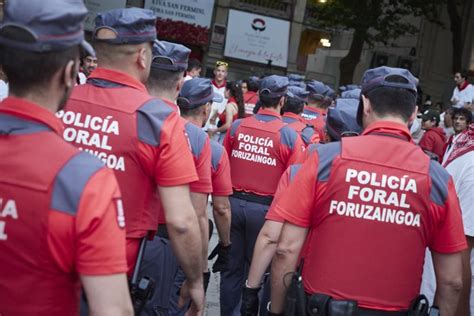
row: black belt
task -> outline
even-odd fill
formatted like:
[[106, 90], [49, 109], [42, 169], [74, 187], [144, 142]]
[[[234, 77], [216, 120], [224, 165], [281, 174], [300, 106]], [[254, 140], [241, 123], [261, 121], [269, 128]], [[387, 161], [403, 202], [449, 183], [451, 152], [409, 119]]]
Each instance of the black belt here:
[[406, 311], [391, 311], [377, 310], [369, 309], [358, 307], [358, 316], [406, 316], [410, 314]]
[[158, 228], [155, 235], [162, 238], [167, 239], [169, 240], [169, 236], [166, 224], [159, 224]]
[[332, 298], [328, 295], [322, 294], [314, 294], [312, 295], [306, 294], [306, 308], [308, 316], [323, 316], [335, 314], [340, 315], [363, 316], [409, 316], [409, 311], [391, 311], [370, 309], [359, 307], [356, 301], [352, 300], [337, 300]]
[[273, 196], [263, 196], [255, 194], [242, 191], [235, 191], [234, 189], [232, 196], [230, 197], [232, 197], [260, 204], [268, 205], [272, 205], [271, 204], [273, 200]]

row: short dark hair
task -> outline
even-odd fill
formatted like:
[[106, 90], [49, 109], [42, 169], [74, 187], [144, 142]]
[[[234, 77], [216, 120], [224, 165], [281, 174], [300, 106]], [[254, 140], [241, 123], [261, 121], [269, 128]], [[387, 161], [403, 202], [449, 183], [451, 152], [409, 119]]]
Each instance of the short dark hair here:
[[258, 82], [254, 80], [244, 80], [245, 83], [247, 83], [247, 87], [248, 91], [257, 92], [259, 88]]
[[422, 122], [427, 121], [435, 122], [434, 123], [435, 127], [439, 127], [440, 119], [440, 117], [438, 116], [427, 120], [423, 120], [422, 118]]
[[314, 96], [310, 94], [308, 98], [308, 102], [309, 101], [312, 103], [317, 104], [317, 106], [321, 108], [326, 109], [332, 104], [333, 99], [329, 97], [325, 96], [320, 96], [322, 97], [316, 96]]
[[158, 68], [152, 67], [150, 73], [146, 86], [150, 88], [166, 91], [168, 91], [175, 88], [180, 79], [184, 77], [184, 71], [177, 72], [175, 71], [166, 70]]
[[187, 71], [192, 71], [193, 69], [197, 69], [202, 68], [202, 64], [196, 59], [192, 58], [193, 59], [189, 59], [188, 64]]
[[206, 105], [207, 103], [200, 105], [191, 109], [183, 108], [180, 107], [180, 110], [181, 116], [186, 117], [195, 117], [199, 115], [202, 111], [202, 107]]
[[[415, 92], [406, 89], [393, 87], [381, 86], [369, 91], [365, 95], [370, 101], [373, 109], [375, 113], [381, 116], [390, 115], [394, 115], [402, 117], [406, 122], [414, 111], [416, 106], [416, 100], [417, 96]], [[389, 82], [408, 83], [408, 79], [397, 75], [392, 75], [385, 78], [385, 80]]]
[[454, 112], [454, 111], [456, 108], [452, 106], [448, 107], [445, 111], [446, 113], [452, 116]]
[[43, 53], [26, 51], [8, 47], [1, 47], [1, 61], [3, 70], [7, 77], [9, 82], [9, 90], [14, 94], [18, 96], [23, 96], [28, 92], [34, 89], [40, 89], [46, 87], [50, 84], [52, 78], [61, 68], [65, 67], [68, 61], [78, 59], [80, 53], [79, 46], [75, 46], [59, 51]]
[[271, 97], [265, 94], [260, 94], [259, 97], [261, 108], [276, 108], [278, 105], [281, 98], [282, 97]]
[[454, 120], [454, 118], [455, 116], [460, 115], [464, 116], [466, 118], [467, 124], [468, 125], [472, 123], [472, 112], [469, 110], [465, 108], [454, 108], [452, 116]]
[[461, 78], [465, 78], [463, 79], [468, 80], [468, 71], [466, 70], [458, 70], [460, 71], [456, 71], [455, 74], [458, 73], [460, 74]]
[[298, 114], [302, 113], [304, 108], [305, 102], [302, 100], [295, 98], [292, 97], [288, 97], [286, 101], [284, 107], [283, 105], [282, 111], [283, 113], [288, 112]]

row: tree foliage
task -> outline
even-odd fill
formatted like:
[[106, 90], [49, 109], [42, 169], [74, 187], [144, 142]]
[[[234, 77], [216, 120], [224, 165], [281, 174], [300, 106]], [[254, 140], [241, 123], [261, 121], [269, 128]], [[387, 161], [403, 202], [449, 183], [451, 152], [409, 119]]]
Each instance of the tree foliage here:
[[392, 41], [403, 35], [416, 33], [418, 30], [416, 26], [408, 22], [405, 18], [411, 16], [416, 17], [423, 16], [432, 22], [439, 23], [439, 5], [445, 1], [441, 0], [428, 1], [424, 0], [330, 0], [325, 3], [320, 3], [316, 0], [309, 0], [308, 4], [312, 7], [312, 13], [308, 22], [322, 28], [365, 31], [364, 41], [368, 44], [372, 46], [376, 43], [388, 44]]
[[351, 82], [355, 67], [360, 59], [364, 43], [372, 46], [376, 43], [388, 45], [401, 36], [416, 33], [418, 29], [407, 17], [423, 17], [432, 22], [440, 24], [439, 19], [439, 6], [444, 0], [349, 0], [328, 0], [325, 4], [315, 0], [308, 0], [309, 12], [307, 22], [317, 27], [333, 30], [335, 32], [342, 30], [354, 30], [354, 37], [348, 55], [341, 60], [340, 69], [341, 73], [340, 80], [342, 84]]

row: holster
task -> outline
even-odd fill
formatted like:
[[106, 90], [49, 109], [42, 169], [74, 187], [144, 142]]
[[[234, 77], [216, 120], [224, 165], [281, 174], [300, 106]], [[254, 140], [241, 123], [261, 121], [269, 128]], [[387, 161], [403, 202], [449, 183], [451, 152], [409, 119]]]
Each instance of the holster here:
[[302, 268], [303, 264], [303, 258], [297, 271], [292, 274], [291, 282], [287, 290], [287, 294], [285, 298], [285, 303], [284, 316], [306, 316], [306, 294], [304, 290], [303, 281], [301, 275]]
[[307, 314], [310, 316], [357, 316], [357, 302], [352, 300], [333, 300], [329, 295], [321, 294], [314, 294], [308, 297], [307, 310]]

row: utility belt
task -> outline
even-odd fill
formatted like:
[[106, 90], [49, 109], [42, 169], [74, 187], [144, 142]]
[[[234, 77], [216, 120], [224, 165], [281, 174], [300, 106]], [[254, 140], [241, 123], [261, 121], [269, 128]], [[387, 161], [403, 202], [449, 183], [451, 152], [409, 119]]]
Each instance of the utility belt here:
[[314, 294], [310, 295], [306, 294], [306, 311], [308, 316], [358, 316], [408, 316], [408, 311], [392, 311], [372, 310], [358, 307], [357, 301], [351, 300], [337, 300], [328, 295], [322, 294]]
[[328, 295], [316, 293], [311, 295], [306, 294], [306, 315], [311, 316], [439, 316], [439, 310], [435, 307], [430, 309], [428, 299], [423, 295], [418, 296], [413, 302], [408, 310], [396, 311], [375, 310], [359, 307], [357, 301], [353, 300], [337, 300]]
[[270, 195], [264, 196], [259, 195], [252, 193], [242, 191], [238, 191], [234, 190], [232, 195], [231, 196], [231, 197], [243, 200], [260, 204], [269, 205], [271, 205], [272, 202], [274, 197]]
[[298, 267], [297, 271], [292, 274], [291, 282], [288, 287], [285, 299], [285, 308], [284, 315], [287, 316], [439, 316], [439, 311], [437, 307], [429, 308], [429, 302], [425, 295], [420, 295], [414, 299], [408, 310], [400, 311], [388, 311], [363, 308], [358, 306], [358, 302], [354, 300], [341, 300], [335, 299], [328, 295], [319, 293], [309, 294], [305, 292], [303, 284], [302, 271], [304, 263], [304, 258], [302, 258]]
[[152, 297], [155, 287], [155, 281], [151, 278], [147, 276], [140, 276], [140, 272], [145, 252], [146, 245], [148, 236], [144, 236], [141, 241], [134, 270], [131, 278], [129, 281], [129, 287], [132, 301], [134, 309], [134, 315], [140, 316], [148, 300]]

